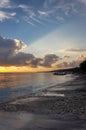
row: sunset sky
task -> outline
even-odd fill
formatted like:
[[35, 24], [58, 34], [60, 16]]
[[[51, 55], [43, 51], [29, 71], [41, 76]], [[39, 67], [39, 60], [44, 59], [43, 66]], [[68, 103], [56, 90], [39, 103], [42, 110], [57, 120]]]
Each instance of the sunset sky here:
[[0, 72], [30, 72], [45, 71], [50, 70], [67, 68], [76, 67], [85, 59], [86, 59], [86, 0], [0, 0]]

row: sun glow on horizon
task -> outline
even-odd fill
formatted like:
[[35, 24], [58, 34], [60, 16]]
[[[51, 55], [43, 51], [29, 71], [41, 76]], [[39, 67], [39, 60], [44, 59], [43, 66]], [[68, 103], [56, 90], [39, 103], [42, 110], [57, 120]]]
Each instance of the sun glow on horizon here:
[[[51, 71], [51, 70], [54, 70], [52, 68], [38, 67], [37, 68], [26, 67], [26, 66], [23, 66], [23, 67], [10, 66], [10, 67], [6, 67], [6, 66], [5, 67], [0, 66], [0, 71], [1, 73], [8, 73], [8, 72], [43, 72], [43, 71]], [[55, 69], [55, 68], [54, 69]]]

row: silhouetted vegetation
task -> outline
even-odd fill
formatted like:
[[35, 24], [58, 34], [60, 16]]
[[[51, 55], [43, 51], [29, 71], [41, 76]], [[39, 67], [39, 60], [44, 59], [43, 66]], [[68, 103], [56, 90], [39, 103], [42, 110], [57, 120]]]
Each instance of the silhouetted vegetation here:
[[67, 69], [55, 70], [49, 72], [58, 73], [62, 73], [71, 74], [75, 74], [79, 73], [80, 70], [79, 67], [75, 67], [77, 68], [69, 68]]
[[80, 63], [79, 67], [73, 68], [64, 69], [60, 70], [55, 70], [49, 72], [57, 73], [58, 76], [58, 73], [64, 73], [65, 71], [65, 74], [86, 74], [86, 60], [85, 60], [81, 63]]
[[86, 60], [81, 63], [80, 64], [80, 70], [85, 73], [86, 73]]

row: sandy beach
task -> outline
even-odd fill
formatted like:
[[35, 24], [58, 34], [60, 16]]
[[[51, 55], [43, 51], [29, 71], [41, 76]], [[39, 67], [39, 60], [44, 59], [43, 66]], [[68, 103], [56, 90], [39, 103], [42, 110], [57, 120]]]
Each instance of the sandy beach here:
[[[6, 113], [10, 116], [11, 115], [7, 113], [11, 113], [14, 115], [18, 113], [22, 113], [23, 112], [28, 114], [26, 114], [27, 116], [30, 112], [34, 117], [35, 119], [36, 117], [39, 125], [40, 123], [40, 127], [37, 126], [37, 130], [60, 130], [69, 130], [69, 125], [71, 128], [71, 130], [78, 130], [78, 126], [80, 130], [85, 130], [86, 128], [86, 89], [86, 75], [79, 75], [81, 76], [76, 76], [76, 78], [72, 80], [58, 85], [60, 86], [53, 86], [41, 93], [41, 96], [31, 96], [27, 98], [21, 99], [19, 99], [5, 103], [0, 103], [0, 113]], [[35, 122], [34, 124], [31, 128], [31, 125], [28, 125], [26, 129], [24, 127], [24, 129], [22, 128], [21, 130], [27, 130], [31, 129], [35, 130], [35, 124], [36, 126]], [[65, 89], [61, 90], [61, 86], [65, 86]], [[47, 123], [48, 122], [49, 123], [47, 127]], [[63, 124], [63, 126], [60, 125]], [[33, 119], [32, 122], [33, 124]], [[6, 129], [1, 129], [4, 130]], [[15, 114], [13, 114], [14, 112]], [[40, 116], [41, 118], [39, 118]], [[39, 120], [41, 119], [41, 121]], [[47, 120], [47, 122], [45, 121]], [[71, 121], [72, 119], [72, 123]], [[44, 125], [43, 123], [44, 121]], [[80, 124], [81, 122], [81, 126]]]
[[86, 130], [86, 121], [84, 119], [80, 119], [72, 115], [48, 115], [34, 114], [26, 112], [3, 112], [1, 113], [0, 111], [0, 129], [3, 130]]

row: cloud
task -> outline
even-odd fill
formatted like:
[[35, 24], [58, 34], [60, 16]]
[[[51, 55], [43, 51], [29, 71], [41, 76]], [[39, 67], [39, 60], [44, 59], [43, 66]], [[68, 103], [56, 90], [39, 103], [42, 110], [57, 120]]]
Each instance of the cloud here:
[[34, 58], [29, 65], [30, 66], [35, 68], [36, 67], [40, 66], [40, 63], [44, 60], [41, 58]]
[[[58, 0], [45, 0], [44, 4], [44, 8], [48, 9], [49, 11], [49, 9], [54, 10], [51, 12], [58, 12], [56, 11], [60, 12], [59, 11], [61, 12], [62, 10], [62, 14], [63, 12], [66, 16], [67, 15], [77, 12], [77, 5], [78, 3], [73, 0], [72, 1], [68, 0], [70, 1], [63, 0], [65, 1], [61, 0], [56, 1]], [[77, 3], [77, 4], [76, 5], [76, 3]]]
[[69, 55], [65, 55], [61, 58], [64, 59], [69, 59], [71, 57]]
[[[80, 6], [80, 3], [86, 3], [85, 0], [76, 0], [78, 1], [72, 0], [73, 1], [69, 0], [68, 1], [66, 0], [57, 0], [59, 1], [55, 0], [43, 0], [45, 1], [40, 0], [40, 1], [41, 2], [37, 4], [39, 4], [42, 6], [40, 7], [36, 6], [36, 4], [32, 4], [34, 3], [27, 5], [29, 4], [26, 4], [26, 2], [22, 4], [23, 3], [16, 3], [16, 1], [6, 0], [1, 0], [0, 3], [0, 7], [1, 9], [5, 9], [10, 12], [8, 13], [10, 14], [7, 14], [7, 18], [5, 14], [4, 13], [4, 18], [0, 20], [1, 22], [4, 19], [10, 19], [11, 17], [12, 16], [8, 16], [10, 15], [12, 10], [16, 10], [16, 14], [20, 17], [16, 17], [21, 19], [24, 20], [24, 16], [28, 17], [29, 18], [28, 22], [26, 19], [25, 21], [31, 25], [33, 26], [35, 24], [33, 23], [38, 24], [42, 24], [47, 21], [51, 23], [51, 21], [54, 22], [62, 23], [70, 16], [74, 15], [78, 13], [80, 16], [81, 12], [82, 14], [83, 6]], [[18, 12], [17, 9], [20, 9], [22, 11], [22, 15], [20, 16], [19, 10]], [[38, 2], [40, 2], [38, 1], [36, 1]], [[8, 12], [4, 12], [6, 13]], [[41, 3], [42, 2], [42, 5]], [[7, 10], [8, 9], [10, 10]]]
[[84, 55], [82, 55], [78, 57], [76, 61], [79, 63], [80, 63], [85, 60], [86, 60], [86, 56]]
[[73, 48], [69, 49], [63, 50], [64, 52], [75, 53], [82, 53], [86, 52], [86, 49], [74, 49]]
[[47, 17], [45, 16], [48, 16], [48, 12], [44, 11], [38, 10], [39, 15]]
[[29, 6], [22, 4], [21, 4], [17, 7], [23, 9], [24, 11], [28, 11]]
[[21, 41], [16, 39], [12, 39], [0, 37], [0, 66], [25, 66], [36, 67], [40, 66], [45, 67], [53, 67], [51, 66], [59, 60], [59, 57], [54, 54], [49, 54], [44, 56], [44, 58], [40, 58], [36, 57], [32, 54], [23, 52], [22, 49], [26, 47], [25, 43]]
[[81, 3], [86, 4], [86, 0], [77, 0]]
[[71, 60], [71, 62], [65, 62], [67, 61], [59, 63], [56, 65], [59, 69], [63, 68], [61, 69], [65, 68], [63, 69], [68, 68], [72, 68], [79, 67], [80, 63], [84, 61], [85, 59], [86, 61], [86, 56], [84, 55], [82, 55], [78, 57], [74, 60]]
[[40, 3], [37, 4], [39, 4], [42, 6], [38, 8], [37, 6], [36, 8], [36, 4], [34, 5], [35, 4], [28, 5], [30, 6], [20, 4], [18, 7], [22, 9], [22, 10], [26, 12], [26, 16], [30, 17], [29, 18], [29, 22], [28, 23], [32, 21], [32, 26], [35, 21], [36, 23], [34, 24], [40, 23], [38, 24], [42, 24], [42, 22], [51, 22], [51, 19], [53, 23], [56, 22], [61, 23], [65, 22], [66, 19], [71, 18], [71, 16], [79, 15], [79, 16], [83, 14], [83, 10], [86, 10], [84, 6], [83, 7], [83, 3], [81, 6], [81, 2], [84, 3], [86, 3], [85, 0], [63, 0], [65, 1], [61, 0], [44, 0], [42, 3], [41, 5], [41, 3], [42, 0], [40, 0]]
[[6, 19], [10, 19], [14, 17], [16, 14], [15, 12], [9, 13], [2, 11], [0, 11], [0, 20], [1, 22]]
[[[31, 25], [33, 26], [35, 22], [35, 24], [42, 24], [47, 21], [47, 22], [50, 22], [51, 23], [51, 20], [53, 23], [56, 22], [57, 23], [58, 22], [58, 23], [63, 23], [66, 18], [65, 16], [69, 17], [70, 15], [73, 15], [73, 14], [77, 13], [78, 8], [77, 8], [78, 5], [76, 4], [77, 2], [76, 2], [73, 0], [73, 1], [70, 1], [70, 0], [69, 1], [66, 1], [66, 0], [62, 1], [62, 0], [59, 0], [57, 1], [57, 0], [44, 0], [44, 2], [42, 3], [42, 5], [40, 4], [42, 0], [40, 0], [40, 3], [39, 4], [41, 5], [41, 8], [36, 7], [36, 4], [29, 4], [29, 5], [26, 5], [26, 4], [19, 4], [18, 5], [15, 3], [14, 6], [11, 4], [11, 7], [13, 7], [14, 8], [15, 7], [16, 8], [22, 9], [23, 13], [22, 13], [22, 18], [24, 18], [24, 16], [27, 17], [30, 19], [27, 21], [26, 19], [25, 21]], [[18, 11], [17, 14], [18, 14]], [[24, 20], [24, 19], [23, 19]], [[42, 22], [43, 22], [43, 23]]]
[[56, 16], [57, 21], [62, 22], [64, 22], [64, 18], [63, 17], [58, 15], [59, 16]]
[[52, 5], [57, 4], [57, 0], [45, 0], [44, 3], [44, 8], [48, 8]]
[[16, 39], [14, 39], [4, 38], [0, 36], [0, 54], [7, 56], [7, 55], [11, 55], [12, 56], [18, 53], [26, 46], [23, 42]]
[[30, 16], [30, 20], [31, 19], [37, 23], [42, 24], [43, 24], [41, 21], [34, 16]]
[[5, 8], [9, 7], [10, 3], [10, 0], [0, 0], [0, 8]]
[[66, 53], [86, 53], [86, 49], [82, 49], [72, 48], [70, 49], [66, 49], [60, 50], [58, 51], [63, 53], [65, 52]]
[[[5, 62], [5, 65], [12, 66], [30, 66], [33, 59], [35, 59], [34, 55], [32, 54], [27, 53], [27, 54], [23, 52], [20, 52], [18, 53], [14, 56], [8, 58], [7, 62]], [[7, 64], [8, 63], [10, 64]]]
[[0, 65], [5, 66], [7, 65], [8, 66], [14, 65], [15, 67], [15, 63], [18, 64], [21, 60], [21, 56], [23, 60], [23, 56], [27, 57], [27, 55], [23, 53], [21, 53], [21, 50], [27, 45], [23, 44], [25, 43], [16, 39], [12, 39], [0, 37]]
[[29, 17], [25, 16], [23, 17], [24, 21], [25, 21], [29, 24], [33, 26], [35, 26], [35, 24], [31, 21]]
[[45, 55], [45, 56], [41, 62], [40, 63], [41, 66], [48, 67], [53, 67], [51, 66], [59, 60], [59, 57], [54, 54], [47, 54], [49, 55]]
[[26, 13], [26, 16], [23, 17], [23, 20], [27, 22], [29, 24], [33, 26], [36, 26], [34, 25], [38, 23], [39, 24], [43, 24], [39, 18], [38, 19], [37, 12], [35, 12], [32, 10], [27, 8], [25, 9], [24, 9]]
[[73, 61], [69, 62], [65, 62], [59, 63], [55, 66], [57, 66], [57, 68], [62, 69], [70, 68], [74, 68], [79, 66], [79, 63], [76, 61]]
[[[62, 56], [64, 57], [58, 56], [55, 54], [48, 54], [43, 57], [44, 58], [37, 57], [34, 55], [30, 53], [27, 53], [23, 52], [23, 50], [26, 46], [26, 44], [22, 41], [16, 39], [12, 39], [3, 37], [0, 36], [0, 66], [15, 66], [19, 67], [22, 66], [26, 66], [34, 68], [40, 67], [47, 68], [59, 68], [59, 69], [76, 67], [79, 66], [79, 65], [82, 61], [86, 59], [86, 56], [84, 55], [82, 55], [78, 57], [74, 60], [71, 59], [71, 63], [69, 60], [67, 60], [68, 59], [71, 57], [67, 55]], [[66, 61], [65, 60], [66, 58]]]

